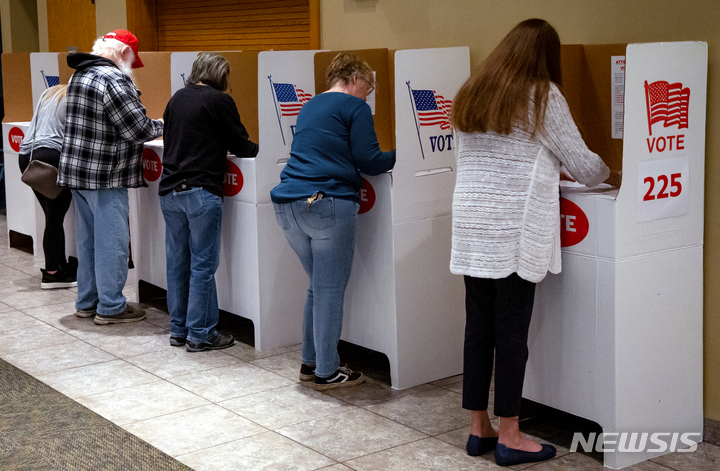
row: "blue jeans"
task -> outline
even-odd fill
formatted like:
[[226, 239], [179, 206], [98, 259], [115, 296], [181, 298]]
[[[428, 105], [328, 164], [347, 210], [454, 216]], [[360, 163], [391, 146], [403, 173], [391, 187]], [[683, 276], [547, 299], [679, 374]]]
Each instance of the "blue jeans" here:
[[222, 213], [222, 198], [199, 187], [181, 192], [174, 192], [160, 197], [160, 203], [166, 226], [167, 303], [171, 319], [171, 336], [185, 338], [194, 343], [204, 342], [215, 335], [219, 315], [216, 285], [214, 276], [219, 264], [219, 255]]
[[289, 243], [298, 256], [310, 280], [307, 298], [304, 309], [303, 330], [302, 363], [315, 366], [315, 375], [322, 378], [330, 377], [338, 368], [340, 363], [337, 347], [342, 332], [344, 295], [351, 271], [355, 242], [359, 204], [353, 201], [328, 197], [308, 205], [305, 199], [283, 204], [274, 204], [277, 222], [282, 228]]
[[75, 309], [82, 310], [95, 308], [98, 314], [111, 316], [122, 313], [126, 307], [126, 299], [122, 292], [127, 280], [129, 251], [129, 230], [128, 219], [129, 213], [128, 192], [125, 187], [93, 190], [72, 190], [76, 213], [75, 219], [78, 256], [78, 269], [77, 273], [78, 295]]

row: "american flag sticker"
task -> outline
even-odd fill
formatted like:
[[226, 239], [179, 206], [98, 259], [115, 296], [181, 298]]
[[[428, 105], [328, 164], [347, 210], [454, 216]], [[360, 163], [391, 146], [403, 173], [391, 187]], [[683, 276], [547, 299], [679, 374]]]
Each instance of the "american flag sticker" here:
[[684, 88], [681, 83], [670, 83], [666, 81], [656, 81], [650, 84], [646, 81], [644, 82], [648, 117], [648, 122], [650, 135], [652, 135], [652, 125], [658, 122], [663, 122], [665, 128], [666, 127], [677, 125], [679, 129], [688, 128], [688, 120], [690, 89], [688, 87]]
[[312, 95], [303, 91], [303, 90], [292, 84], [286, 83], [273, 83], [273, 85], [282, 116], [297, 116], [303, 105], [312, 98]]
[[450, 129], [449, 117], [449, 113], [452, 104], [452, 100], [446, 100], [443, 96], [439, 95], [433, 90], [412, 90], [413, 97], [418, 120], [420, 126], [439, 126], [443, 130]]

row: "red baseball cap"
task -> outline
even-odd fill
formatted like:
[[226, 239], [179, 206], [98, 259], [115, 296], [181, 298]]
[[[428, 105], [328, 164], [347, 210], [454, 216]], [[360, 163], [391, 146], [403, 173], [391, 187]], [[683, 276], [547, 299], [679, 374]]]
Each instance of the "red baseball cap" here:
[[115, 39], [125, 44], [131, 48], [135, 55], [135, 59], [131, 66], [133, 69], [138, 68], [145, 67], [139, 56], [138, 51], [138, 41], [136, 36], [130, 32], [126, 30], [121, 29], [117, 29], [103, 36], [104, 39]]

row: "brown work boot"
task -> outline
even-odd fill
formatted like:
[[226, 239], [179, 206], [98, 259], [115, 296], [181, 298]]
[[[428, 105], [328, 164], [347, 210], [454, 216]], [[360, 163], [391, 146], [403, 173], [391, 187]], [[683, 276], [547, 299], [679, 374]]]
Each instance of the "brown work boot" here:
[[137, 322], [146, 319], [146, 313], [144, 309], [132, 305], [128, 303], [125, 310], [121, 313], [114, 315], [109, 315], [95, 314], [94, 323], [99, 325], [103, 325], [119, 323], [128, 323]]

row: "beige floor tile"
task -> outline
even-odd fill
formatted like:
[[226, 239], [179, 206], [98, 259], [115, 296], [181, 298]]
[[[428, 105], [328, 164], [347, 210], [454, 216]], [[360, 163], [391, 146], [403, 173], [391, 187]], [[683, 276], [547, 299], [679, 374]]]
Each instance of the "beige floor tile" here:
[[462, 382], [463, 378], [463, 374], [460, 374], [443, 379], [431, 382], [430, 384], [441, 387], [445, 387], [445, 386], [459, 382]]
[[77, 338], [50, 326], [44, 325], [39, 325], [30, 330], [14, 330], [10, 332], [0, 333], [0, 355], [5, 356], [13, 353], [30, 351], [43, 348], [49, 346], [60, 345], [77, 341]]
[[84, 405], [98, 414], [119, 425], [124, 425], [209, 404], [206, 400], [179, 387], [164, 381], [160, 380], [154, 382], [76, 399], [80, 404]]
[[19, 352], [2, 356], [6, 361], [34, 376], [42, 375], [78, 367], [115, 360], [114, 356], [75, 338], [72, 342], [49, 346], [42, 348]]
[[250, 471], [268, 471], [272, 470], [293, 471], [308, 471], [323, 468], [334, 464], [333, 460], [278, 434], [274, 432], [267, 432], [222, 445], [206, 449], [193, 453], [177, 456], [178, 460], [197, 471], [235, 470]]
[[318, 471], [346, 471], [351, 470], [353, 469], [348, 467], [342, 464], [337, 464], [328, 467], [322, 468]]
[[74, 316], [75, 308], [75, 300], [71, 300], [66, 302], [27, 308], [23, 308], [23, 312], [39, 320], [67, 332], [70, 328], [65, 326], [63, 321], [71, 320], [81, 321], [92, 324], [92, 318], [84, 319], [80, 319]]
[[182, 348], [177, 347], [145, 354], [133, 357], [126, 358], [127, 361], [145, 370], [162, 378], [166, 379], [177, 376], [180, 376], [205, 370], [233, 364], [240, 364], [240, 361], [219, 351], [210, 351], [191, 353]]
[[299, 372], [302, 360], [301, 359], [301, 352], [298, 350], [291, 352], [267, 357], [252, 361], [251, 363], [279, 375], [297, 382], [299, 382]]
[[125, 425], [123, 428], [171, 456], [176, 456], [193, 452], [268, 431], [266, 429], [221, 407], [212, 404]]
[[690, 452], [678, 452], [672, 453], [653, 459], [652, 461], [679, 471], [712, 470], [720, 469], [720, 447], [705, 442], [698, 444], [696, 451]]
[[27, 275], [24, 278], [13, 280], [11, 286], [0, 287], [0, 298], [4, 303], [17, 309], [23, 309], [40, 306], [56, 304], [77, 300], [77, 293], [65, 289], [47, 290], [40, 289], [40, 279]]
[[483, 458], [469, 457], [465, 452], [434, 438], [428, 438], [362, 457], [345, 463], [357, 471], [391, 470], [396, 471], [445, 471], [449, 470], [458, 471], [504, 469]]
[[78, 334], [77, 336], [90, 343], [111, 353], [120, 358], [129, 358], [149, 353], [173, 349], [169, 343], [170, 331], [145, 322], [101, 326], [92, 333]]
[[533, 471], [599, 471], [604, 469], [603, 465], [590, 457], [579, 453], [570, 453], [544, 462], [524, 465], [526, 467], [516, 466], [510, 468], [515, 470], [522, 469], [529, 469]]
[[325, 392], [327, 394], [350, 403], [359, 407], [363, 407], [387, 401], [419, 392], [429, 390], [436, 389], [436, 387], [430, 384], [425, 384], [414, 387], [401, 390], [394, 390], [389, 384], [378, 381], [368, 377], [365, 382], [358, 386], [347, 388], [332, 389]]
[[436, 435], [453, 430], [470, 423], [470, 413], [461, 407], [461, 395], [441, 388], [436, 388], [431, 390], [425, 391], [391, 400], [384, 403], [369, 406], [365, 409], [373, 412], [430, 435]]
[[220, 403], [220, 405], [269, 429], [274, 430], [291, 425], [308, 421], [343, 412], [355, 406], [349, 404], [298, 384], [288, 386], [242, 397]]
[[361, 409], [354, 409], [347, 412], [279, 429], [279, 433], [335, 460], [341, 462], [410, 442], [426, 437], [426, 435], [385, 418]]
[[157, 381], [158, 377], [122, 360], [118, 359], [111, 361], [74, 368], [58, 372], [38, 376], [39, 379], [65, 395], [74, 399], [103, 393]]
[[147, 322], [157, 326], [168, 330], [169, 332], [170, 326], [170, 317], [168, 313], [152, 307], [148, 307], [146, 310]]
[[35, 328], [46, 325], [44, 323], [20, 311], [11, 308], [9, 311], [4, 312], [0, 312], [0, 336], [18, 330], [29, 330], [31, 331]]
[[264, 351], [258, 351], [253, 347], [241, 342], [236, 342], [236, 344], [232, 350], [228, 350], [226, 353], [247, 362], [251, 362], [259, 359], [277, 355], [301, 350], [301, 344], [297, 344]]
[[[213, 402], [217, 402], [286, 386], [293, 384], [292, 381], [253, 365], [243, 362], [232, 357], [228, 357], [231, 361], [230, 365], [209, 369], [180, 376], [166, 378], [171, 382]], [[190, 355], [203, 355], [204, 352]]]

